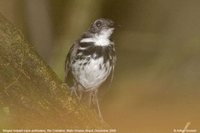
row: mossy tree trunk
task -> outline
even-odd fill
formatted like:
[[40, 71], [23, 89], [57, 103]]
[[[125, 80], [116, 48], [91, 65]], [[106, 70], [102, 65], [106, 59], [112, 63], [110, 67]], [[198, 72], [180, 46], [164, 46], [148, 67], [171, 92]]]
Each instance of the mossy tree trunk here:
[[0, 16], [0, 108], [8, 108], [6, 117], [8, 120], [9, 127], [28, 128], [104, 128], [108, 126], [101, 123], [98, 118], [96, 114], [85, 106], [82, 105], [74, 99], [70, 97], [67, 87], [60, 81], [56, 75], [46, 63], [42, 59], [35, 51], [31, 44], [25, 41], [21, 32], [1, 15]]

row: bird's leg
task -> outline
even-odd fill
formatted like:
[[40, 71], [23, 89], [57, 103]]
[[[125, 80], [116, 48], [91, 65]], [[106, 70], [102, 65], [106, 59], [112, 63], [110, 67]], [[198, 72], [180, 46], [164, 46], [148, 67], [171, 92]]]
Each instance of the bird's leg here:
[[70, 88], [71, 90], [71, 96], [72, 96], [74, 92], [75, 95], [79, 101], [80, 102], [83, 96], [83, 92], [84, 93], [82, 89], [82, 86], [76, 85], [78, 86], [74, 86]]
[[95, 104], [94, 101], [94, 91], [90, 91], [89, 94], [89, 102], [88, 100], [89, 104], [89, 107], [91, 107], [91, 104]]
[[[67, 87], [70, 88], [71, 92], [70, 90], [70, 94], [71, 98], [74, 92], [75, 96], [79, 98], [80, 97], [77, 92], [77, 86], [75, 84], [73, 87], [69, 87], [65, 82], [63, 83], [62, 84], [62, 85]], [[82, 96], [81, 95], [81, 97], [82, 97]]]
[[80, 90], [79, 92], [80, 94], [78, 98], [80, 102], [83, 96], [83, 91]]
[[90, 91], [89, 93], [89, 97], [88, 104], [90, 108], [91, 106], [92, 95]]
[[99, 117], [103, 122], [102, 112], [101, 114], [101, 112], [98, 99], [97, 90], [93, 93], [94, 98], [93, 96], [94, 99], [93, 99], [96, 105]]
[[76, 90], [77, 90], [76, 87], [74, 87], [74, 86], [70, 88], [71, 92], [70, 91], [70, 96], [74, 95], [72, 94], [74, 93], [76, 97], [80, 97], [79, 96]]

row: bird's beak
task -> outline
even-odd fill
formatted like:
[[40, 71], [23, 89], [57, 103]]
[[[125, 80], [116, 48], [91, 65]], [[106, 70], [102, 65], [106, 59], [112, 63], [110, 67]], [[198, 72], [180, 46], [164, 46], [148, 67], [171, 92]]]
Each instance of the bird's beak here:
[[109, 23], [109, 27], [114, 28], [114, 21], [110, 20]]
[[123, 27], [119, 24], [115, 26], [119, 27]]

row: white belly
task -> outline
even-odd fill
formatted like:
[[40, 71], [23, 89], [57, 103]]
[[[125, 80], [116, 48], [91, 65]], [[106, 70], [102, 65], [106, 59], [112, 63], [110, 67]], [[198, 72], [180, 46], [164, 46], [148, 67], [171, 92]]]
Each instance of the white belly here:
[[[105, 62], [107, 63], [105, 64], [104, 65], [103, 58], [100, 58], [96, 59], [90, 59], [90, 63], [89, 63], [85, 65], [80, 65], [81, 63], [80, 61], [77, 61], [72, 67], [74, 71], [73, 70], [73, 75], [76, 75], [76, 79], [84, 88], [89, 90], [90, 89], [94, 89], [100, 86], [106, 79], [109, 75], [111, 71], [111, 69], [109, 61]], [[86, 60], [85, 61], [86, 63]], [[83, 64], [84, 62], [82, 63]]]

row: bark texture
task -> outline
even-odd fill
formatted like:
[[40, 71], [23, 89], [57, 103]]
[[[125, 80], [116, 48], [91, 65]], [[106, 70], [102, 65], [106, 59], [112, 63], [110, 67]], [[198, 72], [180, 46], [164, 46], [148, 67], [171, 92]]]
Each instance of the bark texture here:
[[6, 117], [4, 117], [8, 123], [5, 125], [9, 127], [22, 128], [89, 128], [106, 128], [107, 125], [99, 121], [99, 120], [96, 114], [85, 106], [81, 104], [70, 96], [67, 88], [46, 63], [42, 59], [37, 53], [34, 49], [32, 45], [26, 42], [20, 30], [14, 26], [0, 14], [0, 108], [6, 110]]

